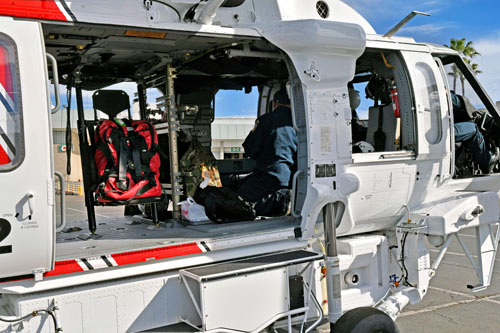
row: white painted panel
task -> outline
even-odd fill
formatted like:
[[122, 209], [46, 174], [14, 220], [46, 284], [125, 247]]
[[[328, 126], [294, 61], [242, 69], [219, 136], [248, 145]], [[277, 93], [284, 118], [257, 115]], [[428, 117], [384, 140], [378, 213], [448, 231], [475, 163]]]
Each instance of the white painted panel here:
[[[35, 269], [43, 271], [50, 270], [53, 262], [54, 230], [54, 221], [53, 202], [49, 201], [48, 192], [52, 186], [53, 178], [51, 159], [52, 150], [49, 117], [50, 113], [47, 90], [47, 67], [45, 59], [45, 51], [42, 39], [40, 24], [35, 22], [14, 21], [8, 18], [0, 18], [0, 32], [14, 44], [16, 53], [12, 58], [18, 61], [15, 68], [18, 84], [15, 93], [17, 97], [17, 111], [20, 115], [19, 124], [22, 128], [18, 150], [24, 150], [23, 159], [17, 163], [17, 169], [0, 173], [0, 181], [2, 192], [0, 198], [0, 228], [3, 232], [0, 242], [0, 278], [33, 273]], [[4, 230], [10, 230], [6, 236]], [[28, 193], [32, 195], [30, 200]]]
[[84, 308], [83, 317], [85, 324], [84, 332], [88, 333], [103, 332], [103, 327], [105, 332], [118, 332], [117, 311], [117, 300], [115, 296], [107, 296], [99, 299], [98, 302], [92, 303], [87, 303]]
[[352, 174], [359, 178], [360, 185], [359, 190], [349, 196], [347, 208], [347, 212], [338, 230], [339, 234], [349, 234], [380, 230], [394, 225], [406, 212], [403, 206], [408, 203], [409, 199], [414, 187], [417, 169], [416, 165], [399, 162], [390, 163], [385, 163], [366, 165], [357, 165], [347, 168], [347, 172]]
[[74, 303], [62, 304], [60, 306], [60, 322], [62, 327], [68, 331], [76, 333], [80, 333], [84, 332], [84, 326], [82, 320], [82, 302], [72, 302]]
[[[137, 290], [127, 293], [123, 294], [118, 297], [118, 302], [117, 306], [118, 310], [117, 313], [118, 318], [119, 332], [132, 331], [138, 330], [146, 325], [144, 318], [141, 318], [141, 313], [143, 313], [145, 304], [144, 299], [144, 292], [141, 290]], [[161, 309], [164, 314], [165, 308], [161, 308]]]
[[[203, 297], [204, 301], [203, 308], [207, 330], [219, 328], [229, 328], [248, 332], [254, 330], [278, 313], [282, 313], [288, 311], [288, 287], [286, 269], [280, 269], [213, 281], [205, 283], [203, 287]], [[253, 309], [250, 311], [241, 311], [244, 309]]]

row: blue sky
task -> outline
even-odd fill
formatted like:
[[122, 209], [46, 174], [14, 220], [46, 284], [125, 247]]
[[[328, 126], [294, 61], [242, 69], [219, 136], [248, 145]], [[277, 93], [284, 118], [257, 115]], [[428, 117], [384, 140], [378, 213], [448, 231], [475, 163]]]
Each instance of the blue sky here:
[[[475, 47], [483, 55], [474, 59], [483, 73], [478, 75], [480, 80], [494, 101], [500, 101], [500, 0], [439, 0], [422, 1], [411, 0], [399, 1], [377, 0], [343, 0], [354, 8], [368, 20], [378, 33], [385, 33], [410, 12], [416, 10], [431, 13], [431, 17], [418, 16], [397, 34], [412, 37], [418, 41], [442, 44], [449, 44], [450, 38], [464, 38], [474, 41]], [[216, 116], [247, 116], [256, 114], [258, 94], [255, 88], [250, 94], [246, 94], [242, 91], [220, 91], [216, 97]], [[135, 88], [129, 84], [121, 84], [116, 88], [126, 90], [132, 96]], [[85, 93], [84, 100], [87, 107], [91, 108], [90, 93]]]
[[498, 35], [500, 28], [498, 17], [500, 6], [499, 0], [439, 0], [423, 1], [407, 0], [403, 1], [373, 0], [343, 0], [350, 5], [368, 20], [378, 33], [385, 33], [404, 17], [413, 10], [423, 11], [433, 15], [429, 17], [417, 17], [406, 26], [399, 34], [413, 37], [419, 41], [433, 42], [440, 44], [447, 43], [451, 37], [464, 37], [470, 40], [477, 41], [486, 37]]
[[258, 90], [254, 87], [251, 93], [245, 94], [244, 90], [235, 91], [233, 90], [222, 90], [217, 93], [215, 104], [215, 117], [242, 116], [257, 116], [258, 98]]

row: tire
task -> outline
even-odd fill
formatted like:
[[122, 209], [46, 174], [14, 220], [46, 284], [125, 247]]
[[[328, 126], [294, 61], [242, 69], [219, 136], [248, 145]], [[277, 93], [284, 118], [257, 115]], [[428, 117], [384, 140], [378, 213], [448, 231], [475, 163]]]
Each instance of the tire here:
[[349, 311], [343, 314], [333, 326], [331, 331], [334, 333], [399, 333], [399, 330], [395, 322], [386, 314], [382, 311], [371, 307], [361, 307]]

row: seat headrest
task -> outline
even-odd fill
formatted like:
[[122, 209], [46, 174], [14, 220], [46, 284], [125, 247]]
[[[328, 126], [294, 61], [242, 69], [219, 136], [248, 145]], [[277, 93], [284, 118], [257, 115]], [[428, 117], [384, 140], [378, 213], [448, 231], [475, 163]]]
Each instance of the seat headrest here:
[[127, 93], [121, 90], [96, 90], [92, 96], [93, 105], [94, 109], [102, 112], [109, 116], [109, 119], [112, 119], [116, 117], [116, 115], [123, 111], [130, 109], [130, 101], [129, 97]]

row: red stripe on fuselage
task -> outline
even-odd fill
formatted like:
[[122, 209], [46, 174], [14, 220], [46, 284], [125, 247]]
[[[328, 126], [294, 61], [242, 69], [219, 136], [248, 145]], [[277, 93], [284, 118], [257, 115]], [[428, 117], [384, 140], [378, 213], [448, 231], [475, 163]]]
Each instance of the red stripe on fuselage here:
[[113, 254], [111, 255], [118, 265], [123, 265], [147, 261], [167, 258], [186, 255], [198, 253], [203, 253], [199, 246], [195, 243], [187, 243], [189, 244], [176, 245], [152, 249], [137, 251], [126, 252], [117, 254]]
[[0, 165], [7, 164], [11, 162], [11, 160], [10, 158], [1, 145], [0, 146]]
[[[168, 258], [199, 253], [203, 253], [200, 247], [197, 243], [188, 243], [186, 244], [176, 245], [138, 251], [125, 252], [111, 255], [117, 264], [118, 266], [142, 262]], [[44, 277], [56, 276], [84, 271], [76, 260], [68, 260], [64, 261], [55, 261], [54, 270], [44, 273]], [[21, 279], [17, 279], [0, 282], [0, 283], [17, 281], [30, 279], [28, 278], [23, 278]], [[91, 259], [87, 259], [91, 262]]]
[[13, 0], [9, 1], [0, 1], [0, 15], [3, 15], [17, 17], [36, 18], [50, 20], [67, 21], [65, 16], [58, 7], [54, 0]]
[[0, 45], [0, 83], [8, 94], [12, 100], [14, 100], [12, 79], [11, 64], [8, 52], [6, 48]]
[[65, 261], [56, 261], [55, 265], [53, 270], [46, 273], [44, 273], [44, 277], [53, 276], [72, 273], [79, 272], [83, 271], [83, 270], [77, 262], [76, 260], [69, 260]]

